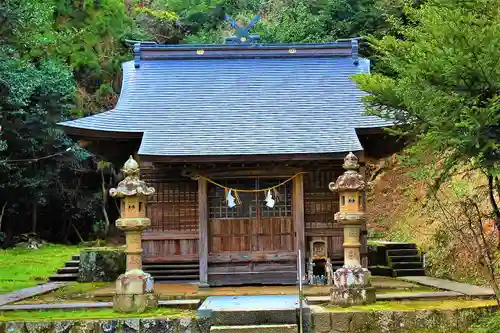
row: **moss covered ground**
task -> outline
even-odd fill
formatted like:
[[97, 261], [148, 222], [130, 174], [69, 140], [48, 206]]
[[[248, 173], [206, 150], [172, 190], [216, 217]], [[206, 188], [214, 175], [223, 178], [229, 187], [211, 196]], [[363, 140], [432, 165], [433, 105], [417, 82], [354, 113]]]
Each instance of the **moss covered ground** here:
[[347, 312], [370, 311], [404, 311], [427, 310], [451, 310], [468, 308], [489, 307], [494, 306], [497, 304], [495, 300], [471, 299], [449, 299], [445, 300], [423, 300], [401, 301], [381, 301], [373, 304], [348, 307], [327, 306], [326, 309], [337, 312]]
[[72, 301], [77, 302], [100, 301], [110, 301], [112, 297], [104, 298], [95, 298], [92, 294], [93, 291], [103, 288], [110, 287], [114, 283], [104, 282], [99, 282], [83, 283], [73, 282], [66, 286], [48, 293], [34, 296], [18, 302], [15, 304], [38, 304], [58, 302], [70, 302]]
[[71, 310], [51, 310], [29, 311], [10, 311], [0, 312], [0, 321], [44, 321], [67, 320], [92, 319], [109, 319], [132, 318], [171, 318], [192, 317], [196, 316], [194, 311], [168, 308], [160, 308], [153, 311], [140, 314], [135, 313], [127, 314], [114, 312], [112, 309], [95, 309]]
[[38, 249], [16, 248], [4, 250], [0, 250], [0, 294], [34, 286], [38, 284], [46, 282], [50, 276], [56, 272], [58, 268], [62, 267], [66, 261], [70, 259], [73, 254], [78, 254], [80, 250], [77, 246], [57, 245], [47, 244]]

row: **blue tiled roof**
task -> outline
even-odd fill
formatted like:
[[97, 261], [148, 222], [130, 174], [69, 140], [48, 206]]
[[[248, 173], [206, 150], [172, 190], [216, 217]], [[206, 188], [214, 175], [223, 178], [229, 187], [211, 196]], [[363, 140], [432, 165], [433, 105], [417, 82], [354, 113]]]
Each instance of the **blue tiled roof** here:
[[351, 57], [320, 57], [284, 58], [146, 60], [142, 62], [139, 68], [135, 68], [132, 61], [123, 64], [124, 77], [121, 96], [114, 110], [75, 120], [62, 123], [65, 127], [117, 132], [144, 132], [139, 155], [174, 156], [186, 156], [325, 153], [331, 153], [363, 150], [354, 129], [388, 126], [387, 122], [373, 116], [363, 116], [364, 108], [361, 98], [364, 94], [348, 76], [369, 71], [369, 61], [360, 57], [358, 66], [354, 64]]

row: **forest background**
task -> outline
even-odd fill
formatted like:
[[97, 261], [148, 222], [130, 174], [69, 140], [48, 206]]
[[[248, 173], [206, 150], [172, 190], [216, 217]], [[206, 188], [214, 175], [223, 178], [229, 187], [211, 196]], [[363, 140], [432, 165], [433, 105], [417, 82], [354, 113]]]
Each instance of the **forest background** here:
[[500, 14], [494, 0], [481, 0], [150, 0], [3, 0], [0, 4], [0, 244], [8, 247], [20, 233], [34, 232], [50, 242], [72, 242], [105, 237], [117, 213], [116, 202], [107, 199], [107, 191], [119, 178], [118, 170], [103, 158], [75, 145], [56, 125], [58, 121], [102, 112], [113, 108], [121, 90], [121, 63], [132, 58], [127, 40], [147, 40], [162, 43], [221, 43], [234, 31], [224, 19], [225, 13], [246, 24], [258, 13], [262, 17], [252, 31], [261, 35], [262, 42], [330, 42], [339, 39], [363, 36], [360, 52], [372, 60], [372, 76], [356, 78], [362, 88], [373, 95], [368, 100], [369, 112], [414, 125], [399, 127], [398, 135], [406, 140], [410, 146], [400, 156], [373, 162], [370, 180], [374, 187], [370, 197], [372, 237], [415, 242], [427, 253], [430, 272], [437, 276], [484, 283], [500, 274], [498, 255], [499, 198], [500, 122], [499, 102]]
[[264, 42], [323, 42], [364, 35], [385, 35], [390, 29], [389, 18], [393, 15], [402, 15], [402, 3], [385, 0], [314, 0], [148, 0], [5, 0], [0, 3], [0, 199], [0, 244], [21, 233], [38, 232], [42, 238], [52, 241], [78, 241], [78, 237], [87, 238], [108, 228], [116, 210], [113, 202], [108, 203], [105, 190], [117, 180], [111, 165], [100, 156], [91, 155], [85, 150], [79, 148], [55, 126], [57, 121], [102, 112], [113, 108], [118, 98], [121, 86], [121, 63], [132, 58], [126, 40], [151, 40], [160, 43], [223, 43], [224, 37], [232, 34], [233, 30], [224, 19], [225, 13], [246, 24], [258, 13], [262, 18], [253, 31], [261, 35]]

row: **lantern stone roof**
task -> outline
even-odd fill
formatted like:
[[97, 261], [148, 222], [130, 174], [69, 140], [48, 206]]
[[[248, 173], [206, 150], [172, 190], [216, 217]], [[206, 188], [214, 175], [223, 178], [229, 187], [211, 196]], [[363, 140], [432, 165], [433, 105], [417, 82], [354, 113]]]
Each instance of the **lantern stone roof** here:
[[139, 43], [134, 46], [134, 60], [123, 63], [123, 83], [120, 97], [115, 109], [106, 112], [60, 123], [69, 135], [89, 137], [130, 137], [142, 139], [138, 155], [169, 157], [239, 155], [324, 154], [363, 150], [355, 130], [388, 126], [392, 124], [375, 116], [363, 116], [364, 106], [361, 97], [365, 95], [351, 79], [351, 75], [369, 72], [370, 62], [357, 55], [357, 41], [320, 44], [259, 44], [237, 45], [159, 45], [148, 43]]
[[336, 181], [329, 184], [329, 187], [332, 192], [353, 191], [362, 191], [366, 189], [366, 183], [363, 176], [356, 171], [359, 169], [358, 158], [351, 152], [345, 157], [343, 166], [346, 170]]
[[131, 155], [125, 163], [122, 169], [125, 178], [118, 184], [117, 188], [112, 188], [108, 191], [112, 197], [116, 197], [120, 198], [124, 197], [137, 196], [139, 195], [144, 196], [149, 196], [155, 194], [155, 189], [152, 187], [148, 187], [144, 181], [140, 179], [140, 168], [138, 164]]

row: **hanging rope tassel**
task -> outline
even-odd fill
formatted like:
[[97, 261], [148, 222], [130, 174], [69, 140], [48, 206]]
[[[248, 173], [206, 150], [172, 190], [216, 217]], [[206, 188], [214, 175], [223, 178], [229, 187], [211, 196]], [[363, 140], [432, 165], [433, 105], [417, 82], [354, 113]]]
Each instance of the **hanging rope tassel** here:
[[234, 194], [236, 201], [237, 204], [240, 205], [242, 204], [242, 202], [239, 196], [238, 191], [234, 191]]
[[228, 207], [231, 208], [232, 208], [236, 206], [235, 199], [232, 195], [232, 191], [230, 188], [227, 195], [227, 199]]
[[266, 202], [266, 206], [270, 208], [273, 208], [275, 204], [275, 201], [272, 196], [271, 191], [270, 189], [267, 193], [265, 200]]
[[280, 200], [280, 195], [277, 188], [274, 188], [273, 190], [274, 194], [274, 198], [276, 202], [279, 202]]
[[246, 189], [241, 189], [229, 188], [218, 183], [206, 177], [199, 175], [193, 177], [191, 178], [195, 180], [200, 179], [204, 179], [208, 182], [213, 184], [214, 185], [227, 190], [231, 190], [235, 192], [248, 193], [252, 193], [265, 192], [276, 189], [282, 186], [291, 181], [299, 175], [301, 174], [305, 174], [307, 172], [301, 172], [296, 174], [288, 179], [274, 186], [266, 188], [260, 189], [252, 189], [254, 190]]

